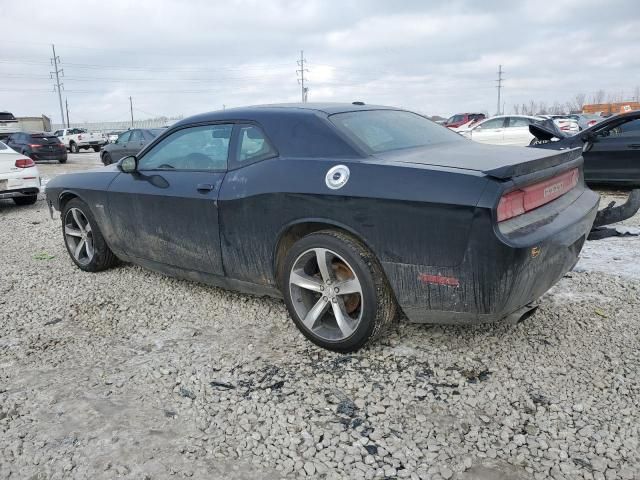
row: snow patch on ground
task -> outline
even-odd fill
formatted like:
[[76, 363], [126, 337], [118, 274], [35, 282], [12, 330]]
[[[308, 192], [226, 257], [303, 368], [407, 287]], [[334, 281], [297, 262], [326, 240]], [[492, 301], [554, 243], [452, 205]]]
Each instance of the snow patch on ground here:
[[600, 272], [613, 275], [618, 275], [629, 278], [640, 279], [640, 237], [613, 237], [600, 240], [586, 242], [580, 256], [580, 259], [574, 270], [578, 272]]

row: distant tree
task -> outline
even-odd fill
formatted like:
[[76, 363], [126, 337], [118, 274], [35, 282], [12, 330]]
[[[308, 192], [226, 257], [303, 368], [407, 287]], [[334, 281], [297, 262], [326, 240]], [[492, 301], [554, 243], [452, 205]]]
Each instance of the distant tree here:
[[538, 113], [541, 114], [547, 114], [549, 113], [545, 102], [540, 102], [539, 104]]
[[640, 86], [636, 86], [634, 90], [634, 99], [636, 102], [640, 102]]
[[570, 110], [580, 111], [580, 113], [583, 109], [584, 105], [586, 101], [586, 94], [582, 93], [579, 93], [575, 95], [573, 99], [570, 103], [571, 105]]
[[528, 114], [530, 115], [534, 115], [537, 111], [537, 105], [535, 101], [534, 100], [530, 100], [529, 105]]
[[596, 104], [600, 104], [603, 103], [606, 97], [606, 93], [604, 90], [600, 89], [593, 94], [592, 99], [592, 103]]
[[520, 113], [520, 106], [516, 104], [516, 105], [513, 106], [513, 110], [514, 114], [519, 115]]

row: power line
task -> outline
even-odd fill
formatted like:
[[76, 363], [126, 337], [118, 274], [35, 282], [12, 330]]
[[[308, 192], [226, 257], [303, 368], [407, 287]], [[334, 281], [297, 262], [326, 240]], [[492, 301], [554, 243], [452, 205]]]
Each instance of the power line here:
[[302, 49], [300, 52], [300, 60], [297, 61], [297, 63], [300, 68], [296, 70], [296, 75], [300, 74], [298, 81], [301, 86], [301, 97], [302, 103], [306, 103], [308, 94], [308, 87], [305, 87], [304, 73], [310, 71], [304, 67], [306, 62], [304, 57], [304, 53]]
[[55, 75], [56, 84], [54, 87], [54, 92], [57, 88], [60, 109], [61, 119], [61, 123], [65, 124], [64, 123], [65, 118], [64, 113], [62, 102], [61, 91], [60, 74], [64, 75], [64, 71], [58, 68], [58, 63], [60, 62], [60, 58], [56, 54], [55, 49], [55, 45], [52, 44], [53, 58], [51, 59], [51, 63], [54, 67], [54, 72], [50, 72], [51, 77], [53, 80], [53, 75]]
[[497, 85], [497, 115], [500, 115], [503, 107], [502, 105], [501, 98], [501, 91], [503, 87], [502, 84], [503, 80], [502, 74], [504, 73], [502, 69], [502, 65], [499, 65]]

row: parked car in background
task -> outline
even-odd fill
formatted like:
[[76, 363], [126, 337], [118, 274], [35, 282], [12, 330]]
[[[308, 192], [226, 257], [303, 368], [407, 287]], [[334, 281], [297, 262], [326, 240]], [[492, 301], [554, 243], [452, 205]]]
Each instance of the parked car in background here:
[[54, 160], [64, 164], [67, 160], [67, 151], [65, 146], [60, 142], [59, 138], [50, 133], [28, 133], [22, 132], [10, 135], [6, 140], [6, 144], [15, 151], [27, 156], [35, 161]]
[[120, 134], [114, 143], [109, 143], [101, 150], [100, 157], [104, 165], [108, 165], [117, 161], [121, 158], [130, 155], [136, 155], [140, 150], [166, 129], [161, 128], [156, 129], [134, 129], [126, 131]]
[[580, 131], [579, 125], [577, 120], [570, 115], [537, 115], [538, 117], [543, 118], [552, 119], [559, 129], [566, 133], [570, 135], [574, 135]]
[[581, 131], [591, 127], [599, 123], [605, 119], [601, 116], [596, 114], [573, 114], [569, 116], [574, 119], [578, 122], [579, 128]]
[[19, 122], [12, 113], [5, 111], [0, 112], [0, 139], [4, 139], [13, 133], [19, 132], [21, 129]]
[[115, 141], [119, 138], [117, 137], [123, 133], [124, 132], [120, 131], [112, 131], [107, 134], [107, 142], [110, 143], [115, 143]]
[[71, 128], [58, 130], [53, 134], [57, 136], [70, 152], [75, 153], [79, 153], [80, 150], [87, 150], [91, 148], [96, 152], [100, 151], [100, 148], [108, 142], [102, 133], [94, 132], [90, 132], [85, 129], [79, 128]]
[[499, 145], [528, 146], [535, 137], [529, 131], [529, 125], [540, 118], [536, 117], [519, 115], [505, 115], [490, 118], [480, 122], [469, 129], [459, 132], [464, 136], [480, 143]]
[[640, 187], [640, 110], [610, 117], [583, 131], [576, 135], [570, 136], [551, 125], [543, 123], [531, 124], [531, 131], [536, 137], [536, 141], [533, 146], [539, 148], [561, 150], [576, 148], [583, 148], [585, 182], [595, 184], [632, 187]]
[[35, 203], [41, 186], [41, 182], [38, 169], [34, 161], [17, 152], [2, 142], [0, 142], [0, 199], [6, 199], [11, 198], [18, 205], [27, 205]]
[[479, 113], [461, 113], [452, 116], [444, 122], [444, 126], [451, 128], [457, 128], [465, 124], [473, 121], [477, 122], [482, 120], [486, 118], [485, 114]]
[[111, 267], [118, 257], [167, 274], [245, 292], [282, 297], [295, 324], [308, 339], [324, 348], [344, 352], [353, 351], [385, 333], [399, 309], [413, 322], [482, 323], [509, 319], [515, 322], [534, 308], [532, 304], [574, 266], [597, 212], [599, 196], [584, 186], [580, 151], [550, 153], [528, 148], [498, 147], [473, 143], [419, 115], [405, 110], [360, 104], [271, 105], [212, 112], [184, 119], [159, 136], [140, 153], [100, 169], [57, 176], [48, 183], [46, 192], [51, 212], [61, 211], [63, 241], [73, 262], [83, 271], [96, 272]]

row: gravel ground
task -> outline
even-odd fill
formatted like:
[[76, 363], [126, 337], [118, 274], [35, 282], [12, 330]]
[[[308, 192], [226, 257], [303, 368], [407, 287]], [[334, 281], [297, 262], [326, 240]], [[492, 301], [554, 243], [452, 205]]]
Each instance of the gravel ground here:
[[[284, 477], [482, 479], [640, 479], [640, 352], [640, 278], [615, 266], [637, 263], [640, 244], [638, 237], [587, 242], [584, 253], [592, 256], [618, 242], [617, 259], [595, 269], [588, 265], [568, 275], [544, 298], [539, 312], [517, 326], [448, 327], [398, 324], [384, 341], [353, 355], [338, 355], [315, 348], [297, 332], [280, 301], [242, 295], [161, 276], [128, 264], [100, 274], [83, 273], [73, 265], [64, 248], [58, 223], [51, 222], [43, 200], [31, 207], [15, 207], [12, 202], [0, 201], [0, 478], [64, 478], [280, 478]], [[71, 155], [68, 165], [40, 166], [46, 176], [96, 163], [94, 153]], [[640, 225], [637, 216], [627, 224]]]

